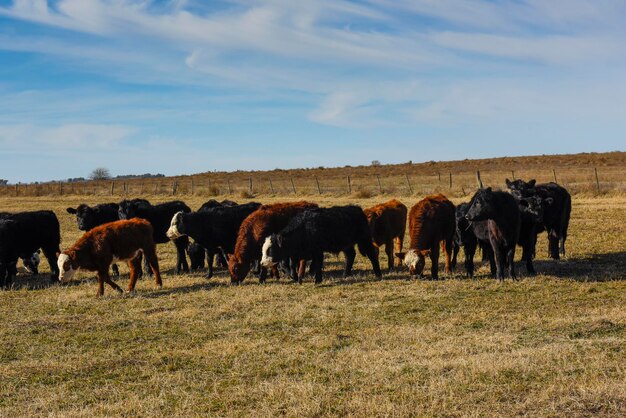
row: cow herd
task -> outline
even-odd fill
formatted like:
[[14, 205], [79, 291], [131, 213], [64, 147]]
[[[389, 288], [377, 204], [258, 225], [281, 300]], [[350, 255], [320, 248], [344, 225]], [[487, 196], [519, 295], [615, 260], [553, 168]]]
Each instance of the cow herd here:
[[[50, 265], [53, 280], [68, 281], [78, 269], [97, 272], [99, 296], [103, 294], [105, 282], [118, 292], [123, 291], [110, 277], [120, 275], [116, 262], [127, 262], [130, 271], [129, 292], [134, 290], [136, 280], [145, 273], [154, 276], [157, 287], [162, 285], [155, 245], [172, 241], [177, 251], [176, 273], [189, 272], [188, 256], [191, 261], [191, 269], [203, 269], [206, 261], [208, 278], [213, 275], [214, 261], [228, 269], [233, 284], [240, 284], [250, 272], [254, 270], [262, 284], [270, 276], [278, 278], [281, 271], [300, 284], [308, 268], [316, 283], [323, 281], [324, 253], [343, 253], [345, 260], [343, 276], [351, 275], [357, 250], [370, 261], [375, 277], [382, 278], [378, 252], [384, 247], [390, 271], [405, 264], [412, 275], [422, 276], [427, 257], [431, 259], [431, 279], [438, 279], [440, 249], [445, 257], [445, 272], [450, 273], [454, 269], [460, 248], [464, 248], [466, 273], [469, 278], [474, 276], [474, 256], [478, 247], [491, 268], [491, 274], [501, 280], [507, 275], [516, 279], [514, 259], [516, 246], [522, 247], [522, 259], [530, 276], [535, 274], [533, 263], [538, 233], [547, 231], [549, 256], [557, 260], [564, 253], [571, 208], [571, 197], [565, 189], [555, 183], [540, 184], [506, 179], [507, 191], [480, 188], [469, 202], [455, 206], [442, 194], [425, 197], [409, 209], [396, 199], [365, 209], [354, 205], [323, 207], [306, 201], [269, 204], [208, 201], [195, 212], [181, 200], [155, 205], [142, 198], [92, 206], [82, 204], [75, 208], [67, 208], [68, 213], [76, 216], [78, 228], [86, 233], [67, 251], [60, 252], [60, 227], [56, 215], [51, 211], [0, 213], [0, 287], [8, 287], [17, 273], [16, 263], [20, 257], [27, 270], [36, 274], [41, 250]], [[409, 245], [408, 251], [402, 251], [408, 216]]]

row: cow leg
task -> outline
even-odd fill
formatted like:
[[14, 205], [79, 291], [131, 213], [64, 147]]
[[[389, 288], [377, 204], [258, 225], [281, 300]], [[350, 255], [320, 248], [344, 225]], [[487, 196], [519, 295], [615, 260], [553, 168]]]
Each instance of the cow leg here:
[[467, 242], [464, 244], [465, 262], [465, 268], [467, 277], [472, 278], [474, 277], [474, 258], [477, 246], [477, 242]]
[[266, 268], [262, 266], [260, 268], [259, 279], [259, 283], [263, 284], [266, 282], [267, 276], [267, 272], [268, 274], [267, 268]]
[[431, 249], [430, 255], [431, 265], [431, 279], [434, 280], [438, 280], [438, 271], [439, 249], [439, 245], [437, 242]]
[[6, 264], [2, 262], [0, 262], [0, 289], [4, 289], [8, 287], [7, 282], [9, 271]]
[[148, 260], [144, 255], [143, 258], [143, 267], [142, 276], [144, 271], [148, 277], [152, 277], [153, 273], [150, 267]]
[[[404, 232], [399, 236], [395, 238], [394, 239], [394, 253], [400, 253], [402, 252], [404, 236]], [[399, 268], [402, 267], [402, 261], [399, 257], [395, 257], [395, 266]]]
[[552, 259], [557, 260], [561, 259], [560, 258], [559, 251], [559, 238], [556, 232], [557, 231], [552, 230], [548, 232], [549, 250], [549, 255]]
[[506, 261], [506, 255], [503, 250], [499, 242], [492, 241], [492, 247], [494, 252], [496, 265], [496, 278], [501, 281], [505, 280], [504, 279], [504, 273]]
[[452, 270], [451, 269], [451, 258], [453, 242], [451, 237], [441, 242], [443, 243], [442, 244], [442, 250], [444, 251], [445, 259], [445, 271], [447, 274], [451, 274]]
[[[112, 268], [113, 276], [118, 277], [119, 277], [119, 269], [116, 263], [112, 264]], [[139, 271], [141, 271], [141, 263], [139, 266]]]
[[361, 241], [357, 243], [359, 250], [361, 254], [367, 256], [371, 263], [374, 271], [375, 276], [379, 279], [383, 278], [382, 277], [378, 256], [376, 254], [375, 248], [370, 238], [365, 238], [367, 239]]
[[271, 269], [271, 276], [277, 280], [281, 279], [280, 278], [280, 274], [278, 269], [278, 265], [273, 265]]
[[227, 268], [228, 266], [228, 262], [226, 257], [223, 251], [220, 249], [217, 254], [217, 258], [218, 266], [221, 268]]
[[452, 247], [452, 251], [451, 266], [452, 270], [456, 270], [458, 253], [460, 252], [460, 245], [455, 241], [453, 241]]
[[317, 253], [319, 254], [314, 254], [312, 260], [311, 269], [313, 272], [315, 279], [315, 283], [318, 284], [322, 282], [323, 259], [323, 253]]
[[389, 240], [389, 241], [385, 243], [385, 252], [387, 257], [388, 265], [388, 270], [389, 272], [393, 271], [394, 267], [394, 257], [393, 249], [394, 245], [393, 240]]
[[177, 250], [177, 262], [176, 273], [179, 274], [182, 272], [187, 273], [189, 272], [189, 268], [186, 256], [186, 249], [189, 244], [189, 238], [185, 235], [174, 240], [175, 245]]
[[516, 246], [514, 242], [508, 249], [507, 247], [507, 251], [506, 255], [509, 272], [510, 277], [514, 280], [516, 279], [516, 275], [514, 259], [515, 252]]
[[302, 278], [305, 275], [306, 271], [306, 262], [308, 262], [304, 259], [300, 260], [299, 259], [299, 263], [298, 276]]
[[536, 275], [533, 264], [532, 259], [532, 238], [531, 238], [528, 243], [527, 241], [522, 248], [523, 253], [522, 254], [522, 260], [525, 261], [526, 265], [527, 274], [530, 275]]
[[214, 263], [215, 253], [213, 250], [206, 249], [207, 261], [207, 271], [206, 278], [212, 278], [213, 276], [213, 267]]
[[290, 274], [293, 281], [302, 284], [302, 278], [304, 274], [304, 269], [302, 265], [304, 261], [304, 267], [306, 262], [305, 260], [299, 260], [296, 258], [292, 258], [289, 260]]
[[57, 263], [57, 258], [56, 254], [60, 252], [60, 247], [54, 248], [42, 248], [44, 254], [50, 267], [51, 275], [51, 281], [56, 282], [59, 277], [59, 269]]
[[156, 246], [150, 246], [143, 249], [144, 257], [146, 261], [147, 261], [151, 271], [155, 277], [155, 283], [158, 288], [162, 288], [163, 285], [159, 267], [158, 258], [156, 252]]
[[108, 272], [108, 265], [106, 268], [98, 272], [98, 277], [99, 285], [98, 296], [102, 296], [104, 293], [104, 283], [106, 283], [115, 290], [119, 292], [119, 293], [123, 293], [123, 290], [114, 282], [111, 279]]
[[356, 256], [356, 252], [354, 248], [355, 247], [349, 247], [343, 250], [343, 251], [345, 259], [345, 263], [343, 277], [345, 278], [351, 275], [354, 262]]
[[137, 274], [138, 270], [141, 270], [141, 260], [138, 256], [133, 259], [128, 261], [128, 265], [130, 273], [130, 277], [128, 286], [127, 291], [129, 293], [134, 291], [137, 279]]

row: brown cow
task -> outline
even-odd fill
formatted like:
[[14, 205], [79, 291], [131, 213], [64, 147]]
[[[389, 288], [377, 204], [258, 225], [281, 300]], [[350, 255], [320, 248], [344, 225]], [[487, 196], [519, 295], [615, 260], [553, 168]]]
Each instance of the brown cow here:
[[[388, 259], [388, 269], [392, 271], [394, 264], [394, 251], [398, 253], [402, 252], [403, 243], [406, 227], [407, 207], [395, 198], [389, 201], [364, 210], [370, 229], [373, 243], [376, 249], [377, 258], [381, 246], [385, 245], [385, 249]], [[398, 258], [395, 264], [399, 267], [403, 262]]]
[[425, 262], [425, 257], [429, 255], [432, 263], [431, 272], [433, 281], [438, 278], [438, 269], [439, 247], [440, 242], [446, 256], [445, 269], [446, 273], [451, 273], [450, 265], [453, 236], [455, 232], [455, 206], [444, 196], [440, 194], [424, 198], [412, 207], [409, 216], [410, 250], [405, 253], [395, 253], [409, 268], [410, 274], [422, 275]]
[[105, 282], [122, 294], [122, 290], [110, 277], [108, 272], [112, 261], [127, 261], [130, 272], [130, 279], [127, 292], [132, 292], [141, 269], [141, 256], [142, 252], [155, 277], [156, 285], [160, 288], [162, 284], [153, 236], [153, 228], [149, 222], [140, 218], [135, 218], [130, 220], [123, 220], [107, 223], [94, 228], [86, 233], [70, 248], [58, 256], [59, 278], [61, 282], [68, 282], [77, 270], [81, 268], [89, 271], [96, 271], [98, 279], [98, 289], [97, 296], [103, 296]]
[[[246, 218], [241, 225], [235, 246], [234, 253], [229, 260], [229, 270], [231, 277], [231, 283], [236, 284], [242, 282], [250, 270], [252, 263], [261, 258], [262, 246], [266, 238], [273, 233], [277, 233], [284, 228], [292, 217], [305, 210], [318, 207], [317, 204], [304, 201], [299, 202], [281, 203], [266, 205], [262, 206]], [[265, 267], [261, 267], [260, 281], [264, 283], [267, 273]]]

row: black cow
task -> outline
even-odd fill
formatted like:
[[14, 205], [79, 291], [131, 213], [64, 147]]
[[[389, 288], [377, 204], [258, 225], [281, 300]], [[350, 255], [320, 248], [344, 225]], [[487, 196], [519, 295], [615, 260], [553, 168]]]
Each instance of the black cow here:
[[474, 232], [479, 240], [490, 241], [492, 252], [490, 259], [493, 274], [493, 257], [495, 256], [496, 277], [500, 280], [504, 280], [504, 271], [508, 264], [510, 277], [516, 279], [514, 260], [515, 250], [519, 235], [521, 221], [520, 212], [517, 201], [511, 194], [500, 191], [494, 191], [490, 188], [481, 189], [476, 192], [471, 201], [465, 218], [471, 222]]
[[[70, 214], [76, 215], [78, 229], [85, 232], [103, 224], [119, 220], [119, 214], [118, 216], [119, 206], [117, 203], [105, 203], [92, 206], [85, 204], [81, 204], [76, 208], [69, 207], [65, 210]], [[115, 276], [119, 276], [119, 270], [117, 264], [113, 263], [112, 266], [112, 271]]]
[[309, 209], [293, 217], [285, 228], [278, 233], [267, 237], [263, 246], [261, 264], [267, 267], [274, 266], [282, 260], [289, 260], [292, 278], [301, 283], [297, 270], [300, 260], [312, 260], [311, 269], [315, 277], [315, 283], [322, 282], [323, 260], [324, 252], [336, 253], [343, 252], [346, 258], [344, 277], [350, 276], [356, 253], [354, 247], [356, 243], [361, 254], [368, 257], [371, 262], [376, 278], [382, 277], [366, 216], [361, 208], [357, 206], [350, 205], [327, 208]]
[[538, 196], [530, 196], [518, 200], [521, 220], [519, 238], [518, 236], [517, 244], [522, 247], [522, 261], [525, 261], [527, 273], [532, 276], [536, 274], [532, 261], [535, 255], [535, 250], [537, 235], [540, 231], [544, 216], [544, 205], [551, 203], [551, 198], [546, 198], [547, 202]]
[[537, 184], [534, 179], [528, 182], [521, 180], [510, 181], [506, 178], [506, 184], [512, 194], [519, 198], [528, 197], [536, 195], [543, 199], [544, 203], [544, 212], [543, 221], [540, 225], [540, 231], [547, 230], [549, 243], [548, 248], [548, 255], [554, 259], [560, 259], [561, 255], [565, 256], [565, 244], [567, 236], [571, 212], [571, 196], [566, 189], [553, 182], [541, 184]]
[[190, 268], [192, 271], [199, 270], [203, 270], [205, 267], [205, 249], [196, 242], [193, 242], [188, 245], [187, 250], [187, 254], [190, 260]]
[[16, 272], [16, 265], [18, 257], [27, 257], [37, 252], [38, 248], [42, 250], [49, 264], [52, 273], [51, 280], [55, 282], [58, 276], [57, 255], [60, 251], [60, 227], [56, 215], [51, 211], [36, 211], [34, 212], [23, 212], [3, 215], [0, 219], [0, 287], [9, 286]]
[[471, 224], [465, 217], [469, 208], [469, 203], [463, 203], [456, 206], [456, 229], [454, 237], [452, 263], [452, 267], [456, 269], [457, 257], [460, 247], [463, 247], [465, 256], [465, 268], [467, 276], [468, 277], [472, 278], [474, 274], [474, 264], [473, 260], [478, 244], [478, 240], [471, 226]]
[[188, 236], [194, 239], [196, 243], [205, 248], [208, 256], [208, 267], [207, 278], [213, 277], [213, 258], [215, 254], [223, 252], [232, 254], [241, 224], [246, 217], [259, 208], [262, 204], [253, 202], [235, 206], [215, 207], [199, 212], [188, 213], [178, 212], [172, 218], [167, 234], [170, 239], [177, 239]]
[[[120, 219], [131, 219], [136, 217], [145, 219], [149, 221], [153, 228], [155, 243], [159, 244], [168, 242], [167, 232], [172, 218], [177, 212], [189, 213], [191, 210], [183, 201], [175, 201], [154, 205], [144, 199], [133, 199], [120, 202], [118, 213]], [[178, 275], [181, 271], [189, 273], [189, 266], [186, 257], [185, 251], [189, 244], [189, 240], [187, 236], [183, 236], [174, 240], [177, 251], [177, 258], [176, 271]], [[144, 261], [144, 265], [146, 272], [151, 275], [151, 269], [146, 266]]]
[[[38, 250], [31, 254], [21, 254], [20, 257], [26, 270], [31, 274], [38, 275], [38, 267], [40, 263], [40, 250]], [[17, 264], [8, 267], [8, 271], [10, 271], [11, 277], [15, 277], [17, 274]], [[12, 213], [4, 212], [0, 212], [0, 219], [8, 218]]]
[[210, 199], [210, 200], [202, 204], [202, 206], [198, 209], [198, 213], [199, 212], [216, 207], [230, 207], [239, 205], [236, 202], [229, 200], [226, 199], [221, 202], [218, 202], [218, 201], [214, 199]]

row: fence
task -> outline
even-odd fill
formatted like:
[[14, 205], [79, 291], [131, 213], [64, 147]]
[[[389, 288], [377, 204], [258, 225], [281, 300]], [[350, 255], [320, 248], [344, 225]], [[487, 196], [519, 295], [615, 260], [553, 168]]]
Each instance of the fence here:
[[411, 174], [357, 173], [344, 176], [302, 176], [278, 175], [270, 177], [267, 173], [249, 176], [221, 174], [217, 176], [205, 175], [183, 177], [105, 181], [63, 182], [36, 184], [21, 184], [0, 186], [0, 196], [54, 196], [71, 195], [124, 196], [160, 195], [179, 196], [186, 195], [215, 196], [298, 195], [354, 195], [365, 197], [376, 195], [422, 195], [439, 192], [452, 196], [465, 196], [474, 192], [480, 180], [485, 186], [504, 187], [505, 178], [513, 179], [520, 178], [527, 180], [534, 177], [539, 182], [555, 181], [574, 193], [585, 192], [600, 193], [626, 191], [626, 168], [616, 167], [568, 167], [562, 168], [536, 170], [497, 170], [442, 172]]

